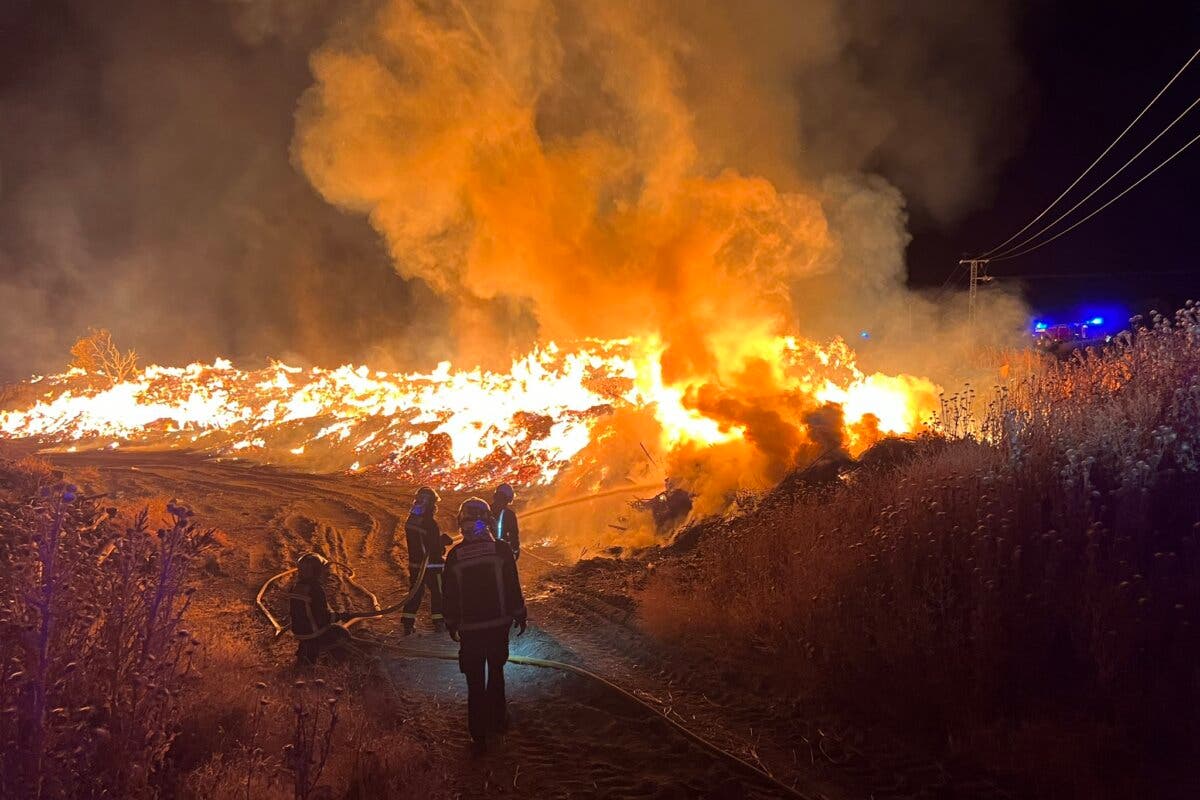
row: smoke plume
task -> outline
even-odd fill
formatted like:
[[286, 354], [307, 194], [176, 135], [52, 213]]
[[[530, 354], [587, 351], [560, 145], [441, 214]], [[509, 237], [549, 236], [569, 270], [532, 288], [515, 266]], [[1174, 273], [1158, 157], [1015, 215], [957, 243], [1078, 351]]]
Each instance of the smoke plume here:
[[[241, 362], [269, 357], [327, 365], [355, 359], [383, 368], [428, 366], [444, 357], [500, 368], [537, 340], [636, 336], [659, 343], [663, 382], [686, 391], [685, 402], [753, 446], [673, 453], [671, 471], [715, 476], [727, 468], [769, 479], [822, 439], [808, 417], [821, 403], [790, 391], [770, 341], [779, 335], [855, 340], [863, 368], [949, 380], [979, 337], [961, 325], [961, 299], [935, 301], [905, 288], [908, 207], [948, 220], [980, 201], [1014, 134], [1001, 120], [1021, 84], [1009, 2], [970, 0], [950, 6], [935, 0], [687, 0], [362, 0], [337, 4], [275, 0], [115, 0], [101, 5], [75, 0], [19, 1], [6, 26], [0, 60], [0, 332], [27, 345], [0, 355], [0, 374], [58, 369], [76, 333], [100, 325], [152, 361], [177, 362], [223, 354]], [[989, 334], [1002, 339], [1019, 315], [1016, 301], [995, 294]], [[643, 437], [644, 420], [604, 423]]]
[[259, 26], [240, 21], [248, 9], [212, 0], [108, 0], [14, 0], [0, 14], [0, 332], [5, 342], [21, 344], [0, 349], [0, 381], [63, 369], [73, 340], [92, 326], [111, 329], [119, 344], [140, 350], [144, 362], [180, 363], [222, 355], [253, 364], [269, 357], [330, 365], [361, 359], [386, 366], [422, 364], [450, 354], [452, 344], [440, 320], [444, 304], [422, 284], [398, 278], [377, 236], [364, 220], [327, 205], [292, 167], [288, 155], [296, 101], [310, 81], [307, 54], [329, 35], [331, 11], [298, 15], [299, 3], [274, 4], [289, 11], [288, 23], [259, 14]]
[[[916, 203], [945, 219], [961, 212], [998, 163], [990, 109], [1016, 87], [1005, 4], [875, 3], [769, 0], [744, 3], [601, 0], [506, 0], [494, 2], [387, 0], [341, 31], [311, 56], [314, 84], [300, 101], [292, 157], [327, 201], [365, 215], [381, 234], [401, 275], [423, 280], [450, 303], [461, 354], [466, 360], [504, 364], [531, 334], [543, 339], [640, 336], [662, 340], [664, 381], [689, 387], [689, 403], [721, 423], [742, 428], [772, 474], [792, 463], [803, 443], [797, 427], [810, 408], [795, 407], [760, 343], [786, 333], [824, 339], [870, 329], [880, 344], [864, 356], [869, 366], [935, 373], [964, 349], [967, 336], [950, 313], [904, 288], [905, 198], [877, 172], [896, 174]], [[999, 332], [1016, 319], [1016, 303], [1003, 302]]]

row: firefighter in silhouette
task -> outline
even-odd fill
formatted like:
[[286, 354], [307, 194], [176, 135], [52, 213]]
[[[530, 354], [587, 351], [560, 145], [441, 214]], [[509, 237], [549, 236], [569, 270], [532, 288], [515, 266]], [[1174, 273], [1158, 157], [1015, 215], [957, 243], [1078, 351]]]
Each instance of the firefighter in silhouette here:
[[511, 506], [516, 496], [511, 485], [507, 483], [501, 483], [495, 490], [490, 507], [493, 534], [497, 540], [506, 542], [512, 552], [514, 560], [519, 560], [520, 554], [520, 533], [517, 515]]
[[664, 490], [651, 499], [639, 499], [632, 502], [631, 506], [636, 510], [649, 512], [652, 516], [658, 533], [663, 534], [668, 532], [687, 518], [693, 507], [692, 495], [677, 485], [673, 479], [667, 477]]
[[505, 542], [496, 540], [491, 533], [491, 510], [486, 502], [477, 497], [462, 502], [456, 519], [464, 538], [451, 549], [446, 559], [445, 578], [445, 600], [446, 622], [451, 638], [460, 643], [459, 663], [468, 685], [468, 727], [476, 755], [486, 751], [486, 735], [508, 729], [503, 668], [508, 658], [509, 629], [516, 626], [519, 635], [526, 631], [527, 614], [512, 550]]
[[430, 592], [430, 608], [436, 631], [444, 631], [443, 602], [443, 573], [445, 548], [452, 543], [452, 539], [442, 533], [435, 518], [437, 507], [440, 497], [432, 488], [422, 487], [418, 491], [411, 511], [405, 525], [409, 562], [410, 587], [411, 597], [403, 608], [401, 616], [405, 636], [410, 635], [414, 629], [416, 617], [426, 589]]
[[321, 652], [343, 644], [349, 637], [348, 631], [337, 623], [344, 617], [330, 610], [324, 584], [329, 579], [330, 569], [328, 560], [317, 553], [307, 553], [299, 558], [297, 565], [297, 577], [288, 594], [291, 630], [299, 642], [297, 653], [297, 663], [306, 667], [315, 664]]

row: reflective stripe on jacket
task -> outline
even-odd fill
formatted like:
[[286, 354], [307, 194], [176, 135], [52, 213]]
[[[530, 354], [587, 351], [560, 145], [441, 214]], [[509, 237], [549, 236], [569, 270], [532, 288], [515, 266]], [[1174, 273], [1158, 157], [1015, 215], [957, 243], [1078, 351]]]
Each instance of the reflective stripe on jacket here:
[[409, 564], [419, 566], [427, 555], [429, 562], [426, 568], [435, 570], [442, 568], [447, 537], [443, 537], [439, 525], [433, 517], [428, 515], [409, 514], [405, 524], [405, 530]]
[[317, 638], [326, 632], [332, 624], [332, 613], [329, 608], [324, 589], [319, 583], [301, 581], [297, 581], [288, 592], [290, 624], [291, 630], [295, 638], [302, 640]]
[[520, 559], [520, 535], [518, 519], [516, 513], [510, 507], [505, 507], [497, 514], [493, 511], [493, 530], [497, 540], [506, 542], [509, 546], [515, 559]]
[[499, 542], [486, 535], [470, 536], [452, 548], [447, 557], [444, 579], [444, 612], [447, 626], [462, 631], [471, 631], [511, 626], [514, 621], [524, 621], [527, 615], [514, 557], [506, 542]]

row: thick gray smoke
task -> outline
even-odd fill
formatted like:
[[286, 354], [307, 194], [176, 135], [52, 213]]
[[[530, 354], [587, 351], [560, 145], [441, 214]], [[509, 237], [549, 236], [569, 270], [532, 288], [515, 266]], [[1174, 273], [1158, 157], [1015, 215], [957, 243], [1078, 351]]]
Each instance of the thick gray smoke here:
[[[470, 331], [506, 329], [505, 348], [533, 340], [558, 287], [541, 297], [499, 281], [463, 292], [458, 229], [413, 227], [458, 200], [438, 194], [447, 170], [461, 166], [405, 160], [422, 152], [398, 126], [392, 146], [359, 152], [379, 179], [404, 188], [383, 219], [376, 196], [360, 186], [330, 183], [319, 160], [304, 162], [305, 134], [330, 119], [319, 103], [339, 53], [371, 53], [414, 98], [402, 55], [410, 29], [383, 30], [380, 19], [416, 20], [454, 44], [473, 69], [482, 50], [509, 87], [538, 93], [480, 111], [534, 110], [528, 134], [541, 145], [571, 139], [595, 150], [571, 155], [609, 166], [605, 140], [629, 149], [622, 185], [605, 186], [599, 204], [619, 204], [653, 180], [714, 179], [727, 170], [767, 180], [775, 192], [816, 202], [829, 244], [803, 252], [814, 261], [786, 274], [795, 323], [801, 333], [819, 337], [871, 328], [880, 344], [863, 357], [912, 372], [936, 372], [927, 335], [954, 336], [943, 311], [904, 292], [905, 202], [948, 220], [980, 201], [1015, 132], [1003, 123], [1022, 78], [1012, 45], [1013, 15], [1007, 2], [765, 0], [626, 3], [619, 0], [292, 2], [285, 0], [118, 0], [102, 3], [23, 0], [7, 10], [0, 59], [0, 334], [24, 346], [0, 352], [2, 376], [59, 368], [72, 338], [89, 325], [104, 326], [154, 361], [173, 362], [222, 354], [245, 360], [270, 356], [325, 363], [364, 359], [383, 366], [423, 364], [456, 351]], [[695, 207], [675, 206], [647, 234], [672, 231], [668, 214], [699, 213], [726, 220], [722, 184]], [[788, 204], [786, 217], [766, 213], [754, 223], [818, 217]], [[596, 246], [613, 247], [621, 231], [612, 228]], [[468, 94], [445, 96], [444, 114]], [[426, 265], [443, 253], [441, 277]]]
[[415, 361], [410, 342], [422, 341], [421, 361], [450, 351], [437, 317], [442, 305], [420, 282], [400, 280], [368, 223], [324, 203], [288, 162], [295, 102], [310, 81], [307, 53], [328, 34], [328, 19], [298, 15], [275, 31], [260, 29], [257, 44], [242, 37], [241, 9], [206, 0], [79, 2], [32, 1], [5, 4], [0, 31], [0, 333], [0, 379], [64, 368], [72, 340], [91, 326], [108, 327], [122, 345], [139, 349], [149, 361], [177, 363], [223, 355], [249, 362], [271, 357], [332, 364], [358, 358], [385, 365]]

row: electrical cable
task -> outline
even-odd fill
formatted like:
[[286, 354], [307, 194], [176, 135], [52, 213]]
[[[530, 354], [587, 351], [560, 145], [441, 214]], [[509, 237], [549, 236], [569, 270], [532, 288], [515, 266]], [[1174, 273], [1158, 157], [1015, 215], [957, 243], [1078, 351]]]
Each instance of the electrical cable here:
[[948, 289], [955, 280], [961, 271], [965, 269], [964, 263], [959, 262], [934, 295], [933, 302], [938, 305], [946, 293]]
[[1048, 273], [1009, 275], [989, 275], [996, 280], [1058, 279], [1098, 278], [1105, 278], [1131, 276], [1171, 275], [1190, 274], [1200, 274], [1200, 267], [1165, 270], [1144, 270], [1120, 272], [1090, 272], [1068, 273]]
[[1198, 134], [1136, 182], [1126, 188], [1103, 205], [1069, 227], [1050, 238], [1042, 242], [1017, 252], [993, 259], [995, 261], [1005, 261], [1028, 254], [1052, 242], [1083, 224], [1114, 203], [1130, 191], [1135, 188], [1162, 168], [1200, 139], [1200, 134]]
[[1199, 48], [1183, 65], [1126, 127], [1076, 179], [1056, 198], [1043, 210], [1023, 227], [1003, 242], [978, 256], [977, 259], [986, 259], [992, 254], [1006, 247], [1041, 219], [1063, 199], [1121, 140], [1142, 118], [1157, 101], [1200, 54]]
[[988, 260], [999, 260], [1009, 254], [1025, 247], [1056, 225], [1090, 199], [1120, 174], [1160, 139], [1178, 122], [1196, 106], [1200, 103], [1199, 96], [1193, 102], [1158, 134], [1105, 180], [1069, 209], [1019, 244], [1013, 246], [991, 256]]

